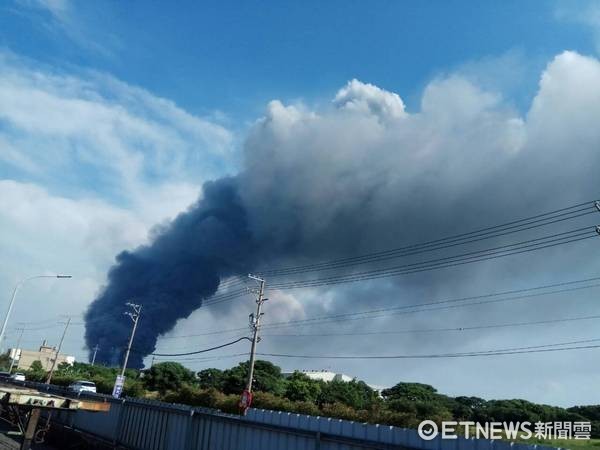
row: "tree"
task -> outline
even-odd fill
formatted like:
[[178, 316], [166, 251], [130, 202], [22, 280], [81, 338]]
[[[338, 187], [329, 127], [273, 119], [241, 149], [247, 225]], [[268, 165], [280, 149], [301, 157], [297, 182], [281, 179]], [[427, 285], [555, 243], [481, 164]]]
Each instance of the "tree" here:
[[40, 360], [36, 360], [32, 362], [32, 363], [29, 370], [33, 371], [34, 372], [44, 372], [43, 366]]
[[420, 383], [411, 383], [401, 382], [390, 388], [382, 391], [382, 396], [387, 400], [398, 400], [421, 401], [427, 401], [436, 400], [438, 397], [437, 390], [432, 386]]
[[460, 420], [476, 420], [479, 413], [481, 411], [485, 408], [486, 402], [484, 399], [472, 396], [459, 396], [454, 398], [451, 407], [452, 412], [454, 417]]
[[144, 383], [148, 389], [162, 392], [179, 389], [184, 383], [191, 383], [195, 381], [194, 373], [179, 363], [175, 362], [164, 362], [152, 366], [150, 370], [148, 370], [144, 378]]
[[[278, 395], [283, 394], [285, 387], [285, 382], [281, 374], [281, 369], [270, 362], [261, 360], [255, 361], [253, 391], [269, 392]], [[237, 366], [224, 372], [223, 392], [227, 394], [238, 394], [242, 392], [246, 386], [249, 368], [249, 362], [243, 362]]]
[[303, 373], [296, 371], [287, 379], [285, 390], [285, 397], [293, 401], [301, 401], [316, 402], [320, 395], [321, 395], [323, 382], [313, 380]]
[[322, 391], [318, 401], [320, 405], [326, 404], [341, 403], [356, 409], [366, 409], [370, 408], [377, 398], [377, 393], [364, 382], [354, 380], [347, 382], [334, 380], [323, 384]]
[[210, 368], [197, 372], [198, 383], [200, 388], [205, 389], [213, 388], [218, 390], [222, 390], [225, 379], [224, 372], [218, 369]]

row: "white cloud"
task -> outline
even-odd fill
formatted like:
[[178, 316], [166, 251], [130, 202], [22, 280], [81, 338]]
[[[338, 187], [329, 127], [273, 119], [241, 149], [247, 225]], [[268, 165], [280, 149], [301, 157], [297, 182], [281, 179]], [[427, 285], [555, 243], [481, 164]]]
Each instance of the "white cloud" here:
[[[6, 286], [6, 294], [18, 280], [31, 275], [62, 272], [74, 275], [72, 280], [62, 283], [29, 283], [19, 294], [20, 299], [13, 315], [14, 321], [33, 321], [52, 318], [61, 313], [79, 314], [98, 292], [117, 253], [145, 243], [152, 227], [173, 217], [196, 200], [203, 182], [232, 170], [234, 158], [233, 137], [228, 130], [210, 120], [192, 115], [169, 100], [157, 97], [140, 88], [126, 84], [105, 74], [83, 71], [67, 74], [6, 53], [0, 53], [0, 227], [0, 252], [4, 258], [0, 272], [0, 285]], [[76, 350], [81, 349], [83, 327], [70, 331], [67, 345]], [[32, 334], [52, 339], [55, 329]], [[40, 298], [44, 308], [32, 307], [40, 304]]]
[[401, 98], [396, 94], [392, 92], [386, 91], [376, 86], [353, 79], [348, 82], [346, 86], [339, 90], [335, 97], [333, 102], [338, 108], [363, 114], [371, 114], [377, 117], [382, 121], [395, 120], [405, 115], [405, 107]]
[[232, 134], [221, 126], [189, 114], [170, 101], [156, 97], [139, 88], [130, 86], [106, 75], [95, 73], [84, 73], [77, 77], [40, 70], [10, 55], [0, 55], [0, 159], [32, 177], [43, 167], [44, 182], [52, 189], [60, 191], [72, 188], [94, 195], [99, 188], [125, 202], [142, 205], [148, 203], [147, 193], [156, 193], [163, 185], [171, 193], [176, 186], [189, 193], [191, 186], [199, 186], [202, 181], [224, 172], [233, 162]]

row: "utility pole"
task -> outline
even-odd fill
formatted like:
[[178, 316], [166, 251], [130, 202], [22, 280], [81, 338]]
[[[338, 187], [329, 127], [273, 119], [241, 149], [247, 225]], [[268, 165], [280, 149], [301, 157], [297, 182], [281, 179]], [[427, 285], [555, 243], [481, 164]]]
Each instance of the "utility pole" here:
[[24, 328], [18, 328], [20, 331], [15, 350], [13, 357], [11, 359], [11, 363], [9, 369], [9, 374], [12, 373], [12, 372], [19, 348], [22, 337], [23, 336]]
[[113, 388], [112, 397], [119, 398], [122, 392], [124, 386], [125, 380], [125, 373], [133, 341], [141, 312], [142, 306], [140, 305], [129, 302], [125, 304], [132, 310], [124, 313], [126, 315], [130, 317], [133, 322], [133, 326], [125, 356], [122, 369], [121, 374], [116, 377], [115, 383]]
[[250, 291], [257, 295], [256, 302], [257, 305], [256, 314], [250, 314], [250, 326], [253, 332], [253, 336], [252, 340], [250, 358], [248, 377], [246, 388], [247, 393], [252, 393], [253, 376], [254, 371], [256, 347], [259, 340], [260, 320], [263, 313], [261, 311], [262, 304], [268, 299], [264, 298], [264, 294], [265, 280], [259, 277], [251, 275], [248, 275], [249, 278], [259, 282], [259, 289]]
[[94, 366], [97, 353], [98, 349], [99, 351], [99, 347], [96, 343], [96, 346], [92, 349], [94, 350], [93, 357], [91, 362], [91, 366]]
[[128, 344], [121, 373], [121, 377], [124, 377], [125, 371], [127, 366], [128, 360], [136, 330], [142, 307], [141, 305], [134, 304], [129, 302], [125, 304], [130, 307], [132, 311], [125, 312], [124, 314], [130, 317], [133, 322], [133, 326], [131, 335]]
[[71, 317], [68, 317], [65, 327], [58, 346], [52, 366], [47, 378], [46, 383], [46, 384], [50, 384], [57, 362], [67, 330], [69, 326], [71, 321]]

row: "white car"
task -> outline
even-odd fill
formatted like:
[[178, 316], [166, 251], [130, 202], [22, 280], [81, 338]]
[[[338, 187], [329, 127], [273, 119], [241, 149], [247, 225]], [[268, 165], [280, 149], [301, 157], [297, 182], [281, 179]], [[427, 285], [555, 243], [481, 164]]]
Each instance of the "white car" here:
[[26, 378], [24, 374], [22, 373], [15, 373], [10, 376], [11, 380], [16, 381], [20, 381], [22, 382], [26, 381]]
[[68, 390], [78, 393], [86, 392], [95, 393], [97, 392], [95, 383], [88, 381], [81, 380], [75, 382], [68, 386]]

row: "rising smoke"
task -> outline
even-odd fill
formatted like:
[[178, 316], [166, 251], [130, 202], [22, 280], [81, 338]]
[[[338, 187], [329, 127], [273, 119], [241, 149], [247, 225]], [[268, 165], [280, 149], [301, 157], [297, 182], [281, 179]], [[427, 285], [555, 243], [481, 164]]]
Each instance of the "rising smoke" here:
[[304, 263], [378, 250], [420, 240], [465, 229], [470, 224], [489, 224], [538, 211], [549, 210], [595, 196], [594, 167], [600, 167], [597, 149], [600, 138], [600, 62], [572, 53], [563, 53], [550, 62], [540, 81], [540, 89], [524, 118], [497, 94], [485, 91], [464, 77], [454, 76], [434, 81], [424, 91], [419, 113], [407, 113], [400, 96], [355, 80], [339, 91], [330, 108], [316, 113], [300, 105], [286, 106], [277, 101], [270, 103], [265, 117], [252, 128], [244, 146], [244, 169], [236, 176], [205, 184], [200, 200], [171, 223], [156, 230], [149, 245], [119, 254], [115, 265], [109, 271], [107, 285], [86, 313], [86, 341], [89, 348], [99, 345], [98, 361], [119, 364], [132, 324], [123, 314], [125, 301], [141, 302], [144, 309], [131, 366], [141, 367], [143, 356], [154, 351], [158, 337], [190, 314], [215, 293], [223, 279], [272, 265]]
[[90, 307], [86, 314], [86, 342], [99, 345], [98, 360], [111, 364], [120, 364], [123, 351], [131, 331], [131, 320], [123, 314], [125, 301], [143, 304], [143, 317], [136, 332], [135, 350], [130, 359], [131, 367], [141, 367], [143, 356], [154, 350], [158, 336], [170, 330], [178, 319], [187, 317], [218, 289], [221, 278], [243, 273], [251, 267], [252, 243], [248, 229], [245, 210], [241, 205], [234, 179], [227, 178], [204, 184], [203, 197], [186, 212], [182, 213], [169, 225], [156, 229], [151, 244], [120, 253], [108, 275], [108, 285]]

